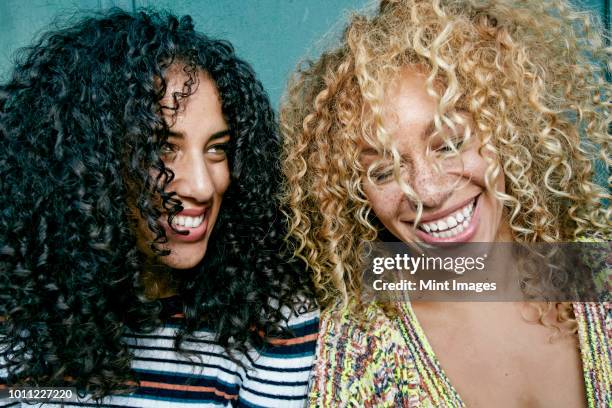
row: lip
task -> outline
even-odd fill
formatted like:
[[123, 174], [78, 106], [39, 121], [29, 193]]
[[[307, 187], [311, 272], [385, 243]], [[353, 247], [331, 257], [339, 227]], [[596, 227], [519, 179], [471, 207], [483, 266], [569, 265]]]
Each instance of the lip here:
[[202, 222], [199, 226], [194, 228], [174, 225], [177, 231], [185, 231], [189, 234], [184, 235], [179, 234], [172, 229], [166, 219], [164, 226], [169, 239], [176, 241], [189, 242], [193, 242], [198, 241], [205, 237], [208, 229], [208, 224], [210, 211], [205, 208], [203, 209], [186, 209], [177, 214], [176, 216], [187, 216], [196, 217], [204, 214], [204, 218]]
[[189, 216], [196, 217], [201, 215], [205, 213], [206, 212], [206, 208], [191, 208], [189, 209], [185, 209], [178, 213], [177, 216], [181, 215], [185, 216]]
[[[476, 198], [477, 198], [482, 194], [480, 193], [467, 199], [460, 203], [446, 209], [440, 211], [436, 213], [424, 215], [419, 221], [421, 224], [424, 223], [440, 219], [449, 215], [453, 213], [459, 209], [465, 206]], [[403, 222], [414, 223], [414, 220], [408, 220]]]
[[[481, 194], [476, 197], [476, 202], [473, 214], [471, 220], [471, 222], [465, 230], [458, 235], [448, 238], [434, 237], [417, 228], [415, 232], [418, 238], [427, 243], [456, 243], [467, 242], [471, 240], [477, 231], [479, 224], [479, 217], [481, 202], [480, 200]], [[468, 204], [468, 203], [475, 198], [473, 197], [460, 206], [456, 206], [450, 213]], [[447, 216], [449, 213], [445, 213]]]

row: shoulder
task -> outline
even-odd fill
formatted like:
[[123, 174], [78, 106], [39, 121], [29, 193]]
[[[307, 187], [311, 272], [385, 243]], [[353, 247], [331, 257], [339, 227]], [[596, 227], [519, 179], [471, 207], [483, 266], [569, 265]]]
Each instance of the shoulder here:
[[307, 399], [309, 379], [315, 355], [319, 325], [319, 310], [296, 308], [283, 308], [283, 313], [287, 319], [282, 323], [286, 330], [276, 335], [265, 336], [263, 346], [250, 350], [247, 357], [242, 361], [246, 369], [240, 381], [238, 395], [241, 406], [276, 406], [291, 407], [304, 406]]
[[[578, 322], [579, 328], [578, 333], [581, 338], [582, 343], [587, 343], [594, 340], [606, 341], [608, 345], [612, 345], [612, 302], [574, 302], [573, 307], [574, 313]], [[594, 332], [598, 335], [593, 335]]]
[[355, 348], [360, 351], [364, 346], [373, 345], [383, 347], [390, 347], [402, 345], [394, 320], [376, 303], [368, 303], [359, 313], [355, 313], [350, 305], [342, 309], [336, 308], [329, 309], [321, 313], [320, 336], [320, 350], [326, 345], [349, 350]]
[[612, 303], [606, 302], [575, 302], [573, 306], [578, 326], [578, 334], [585, 381], [588, 393], [587, 398], [590, 406], [609, 406], [610, 400], [609, 390], [612, 389], [612, 378], [608, 374], [612, 365]]
[[332, 407], [349, 406], [407, 406], [411, 377], [415, 375], [414, 363], [394, 319], [375, 303], [367, 304], [359, 317], [350, 311], [350, 307], [342, 309], [331, 309], [322, 313], [318, 345], [309, 399], [312, 406]]
[[282, 325], [286, 328], [285, 332], [278, 336], [269, 336], [264, 338], [265, 348], [261, 354], [278, 358], [278, 363], [283, 364], [291, 363], [288, 358], [296, 357], [313, 359], [315, 351], [320, 323], [320, 314], [318, 309], [314, 309], [292, 310], [287, 308], [283, 308], [283, 313], [287, 319]]

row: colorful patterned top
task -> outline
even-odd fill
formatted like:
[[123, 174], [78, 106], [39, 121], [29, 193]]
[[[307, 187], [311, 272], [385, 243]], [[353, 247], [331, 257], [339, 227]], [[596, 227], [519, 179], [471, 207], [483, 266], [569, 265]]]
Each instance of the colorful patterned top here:
[[[399, 304], [401, 312], [397, 318], [388, 318], [382, 310], [373, 304], [367, 308], [365, 323], [350, 317], [346, 308], [335, 321], [330, 311], [322, 315], [317, 354], [310, 394], [310, 407], [382, 407], [457, 408], [465, 405], [443, 371], [415, 316], [410, 303]], [[573, 303], [578, 326], [578, 333], [588, 408], [612, 408], [612, 303]]]
[[336, 321], [329, 311], [322, 314], [316, 357], [310, 393], [310, 407], [410, 407], [418, 403], [418, 392], [419, 378], [414, 361], [407, 348], [395, 321], [389, 319], [382, 310], [371, 303], [365, 311], [365, 319], [361, 320], [352, 319], [346, 308]]

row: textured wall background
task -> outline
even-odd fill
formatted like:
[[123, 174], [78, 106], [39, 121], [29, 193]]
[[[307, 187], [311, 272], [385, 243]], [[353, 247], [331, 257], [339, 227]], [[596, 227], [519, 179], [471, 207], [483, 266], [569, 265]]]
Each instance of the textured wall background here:
[[[197, 29], [210, 35], [230, 40], [235, 46], [237, 53], [253, 65], [275, 105], [277, 105], [288, 75], [306, 51], [315, 52], [317, 43], [326, 33], [337, 32], [341, 18], [346, 16], [351, 10], [364, 6], [369, 0], [149, 0], [0, 0], [0, 80], [6, 80], [17, 49], [31, 43], [35, 36], [53, 24], [71, 17], [82, 11], [106, 9], [115, 6], [130, 10], [146, 7], [171, 10], [178, 15], [190, 14], [194, 18]], [[578, 0], [581, 6], [599, 13], [610, 27], [610, 0]]]
[[230, 40], [241, 57], [252, 64], [276, 107], [288, 76], [304, 53], [311, 49], [333, 27], [338, 27], [338, 21], [352, 10], [368, 4], [366, 0], [158, 0], [0, 0], [0, 79], [6, 80], [17, 49], [31, 43], [36, 35], [50, 26], [70, 18], [84, 11], [104, 9], [115, 6], [130, 10], [142, 8], [168, 9], [177, 15], [189, 14], [194, 18], [196, 29], [212, 36]]

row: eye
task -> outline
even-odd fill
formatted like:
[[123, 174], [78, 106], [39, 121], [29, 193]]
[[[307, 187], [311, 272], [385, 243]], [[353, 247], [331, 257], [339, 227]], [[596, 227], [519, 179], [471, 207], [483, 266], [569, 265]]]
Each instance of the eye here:
[[392, 177], [393, 173], [392, 169], [381, 169], [379, 170], [371, 171], [370, 176], [374, 182], [375, 181], [378, 184], [382, 184], [387, 182], [390, 181], [391, 177]]
[[224, 157], [226, 156], [229, 149], [229, 142], [223, 142], [225, 143], [220, 143], [214, 144], [208, 147], [206, 153], [208, 153], [215, 156]]
[[[381, 165], [373, 168], [370, 172], [370, 177], [375, 184], [385, 184], [391, 182], [393, 179], [393, 170], [394, 170], [392, 165]], [[402, 163], [400, 166], [400, 172], [403, 172], [406, 166]]]
[[165, 142], [160, 148], [160, 149], [159, 153], [162, 159], [173, 159], [176, 154], [178, 150], [178, 146], [174, 144], [169, 142]]
[[[443, 141], [438, 147], [434, 148], [434, 151], [442, 153], [449, 153], [454, 152], [450, 145], [447, 143]], [[450, 140], [455, 147], [456, 150], [459, 151], [463, 145], [464, 142], [463, 139], [456, 138], [458, 139], [452, 139]]]

